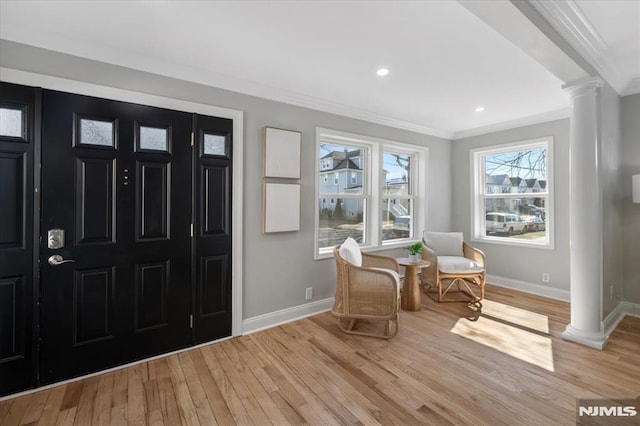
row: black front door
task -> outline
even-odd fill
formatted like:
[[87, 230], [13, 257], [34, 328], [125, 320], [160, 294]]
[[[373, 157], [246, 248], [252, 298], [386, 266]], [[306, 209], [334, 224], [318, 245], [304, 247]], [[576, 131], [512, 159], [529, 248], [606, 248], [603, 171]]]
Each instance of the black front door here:
[[34, 243], [34, 184], [35, 124], [37, 112], [36, 98], [39, 91], [33, 88], [4, 83], [0, 83], [0, 396], [27, 388], [35, 384], [34, 305], [33, 279]]
[[43, 100], [41, 290], [41, 354], [40, 381], [44, 384], [106, 368], [190, 345], [193, 341], [191, 312], [192, 296], [192, 154], [191, 139], [193, 115], [164, 109], [53, 91], [43, 91]]

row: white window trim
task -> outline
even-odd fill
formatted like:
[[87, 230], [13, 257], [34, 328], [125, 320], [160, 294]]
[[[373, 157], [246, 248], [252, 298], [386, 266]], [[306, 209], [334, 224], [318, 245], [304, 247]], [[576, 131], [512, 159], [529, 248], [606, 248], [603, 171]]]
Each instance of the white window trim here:
[[[321, 143], [332, 143], [338, 145], [342, 144], [366, 149], [367, 154], [361, 159], [364, 171], [362, 173], [363, 194], [332, 194], [322, 193], [323, 197], [352, 198], [365, 199], [365, 215], [367, 216], [365, 234], [368, 238], [366, 244], [361, 246], [361, 250], [369, 252], [405, 247], [413, 242], [420, 241], [422, 232], [426, 228], [428, 159], [429, 149], [425, 147], [368, 136], [324, 128], [316, 127], [316, 158]], [[382, 230], [380, 225], [382, 216], [383, 183], [383, 155], [384, 151], [396, 153], [414, 155], [414, 165], [411, 175], [415, 194], [413, 211], [414, 223], [414, 237], [382, 242]], [[314, 260], [332, 258], [332, 247], [319, 248], [318, 244], [319, 236], [319, 207], [320, 191], [319, 184], [320, 162], [315, 160], [315, 169]]]
[[[470, 151], [470, 215], [471, 241], [484, 243], [514, 246], [555, 250], [555, 213], [554, 206], [555, 190], [553, 174], [554, 140], [552, 136], [539, 138], [479, 148]], [[498, 193], [482, 195], [485, 182], [485, 166], [479, 161], [484, 155], [504, 153], [535, 148], [547, 148], [546, 176], [547, 184], [545, 192], [525, 193]], [[546, 225], [548, 240], [543, 242], [539, 241], [489, 236], [485, 235], [485, 225], [484, 198], [523, 198], [523, 195], [536, 195], [530, 198], [546, 198]]]

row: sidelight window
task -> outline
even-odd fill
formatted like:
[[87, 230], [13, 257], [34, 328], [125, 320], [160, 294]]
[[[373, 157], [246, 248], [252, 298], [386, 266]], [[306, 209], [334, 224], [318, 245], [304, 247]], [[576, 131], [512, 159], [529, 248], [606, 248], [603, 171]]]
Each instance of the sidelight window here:
[[225, 135], [205, 133], [203, 143], [203, 151], [205, 155], [222, 156], [228, 156], [227, 151], [227, 139]]

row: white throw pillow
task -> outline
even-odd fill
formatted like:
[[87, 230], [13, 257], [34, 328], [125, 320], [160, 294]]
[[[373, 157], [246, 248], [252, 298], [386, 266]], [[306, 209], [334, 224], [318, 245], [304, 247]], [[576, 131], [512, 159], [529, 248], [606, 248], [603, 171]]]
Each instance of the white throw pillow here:
[[342, 258], [348, 262], [356, 266], [361, 267], [362, 265], [362, 255], [358, 244], [353, 238], [349, 237], [343, 242], [339, 250], [339, 253]]
[[463, 257], [463, 232], [427, 232], [425, 235], [425, 244], [434, 251], [437, 256], [458, 256]]

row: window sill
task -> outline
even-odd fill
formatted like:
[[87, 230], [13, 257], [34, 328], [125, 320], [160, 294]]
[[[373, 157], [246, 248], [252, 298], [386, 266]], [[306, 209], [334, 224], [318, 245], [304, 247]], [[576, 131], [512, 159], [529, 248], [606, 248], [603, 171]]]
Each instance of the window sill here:
[[[397, 249], [401, 249], [405, 248], [410, 245], [417, 242], [422, 242], [418, 237], [413, 239], [406, 239], [389, 242], [383, 244], [379, 246], [361, 246], [360, 248], [362, 252], [366, 253], [370, 253], [390, 250]], [[331, 247], [326, 251], [316, 252], [313, 260], [322, 260], [326, 259], [333, 258], [333, 248]]]
[[471, 241], [475, 243], [482, 243], [507, 246], [548, 250], [554, 250], [555, 248], [551, 238], [550, 241], [539, 242], [535, 242], [531, 240], [525, 240], [511, 239], [503, 237], [472, 237]]

